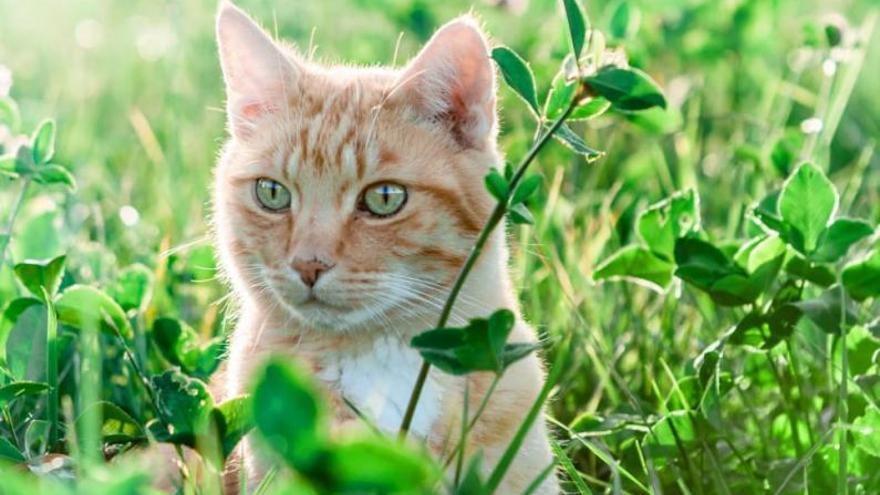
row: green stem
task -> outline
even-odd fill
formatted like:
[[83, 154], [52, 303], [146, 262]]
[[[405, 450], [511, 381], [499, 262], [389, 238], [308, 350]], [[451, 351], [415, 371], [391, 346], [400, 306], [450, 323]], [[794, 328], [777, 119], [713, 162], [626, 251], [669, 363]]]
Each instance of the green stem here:
[[47, 420], [49, 424], [49, 445], [50, 451], [54, 448], [58, 435], [59, 401], [58, 372], [57, 366], [58, 360], [57, 323], [57, 314], [50, 295], [44, 287], [41, 287], [47, 304], [47, 326], [46, 330], [47, 334], [46, 357], [46, 372], [47, 382], [49, 386], [49, 393], [47, 411]]
[[[455, 302], [469, 274], [476, 262], [491, 234], [504, 217], [513, 193], [516, 189], [524, 174], [539, 152], [568, 117], [581, 97], [581, 92], [577, 93], [566, 110], [533, 145], [519, 164], [509, 183], [508, 191], [504, 198], [498, 201], [487, 222], [482, 229], [475, 242], [456, 279], [441, 311], [436, 328], [441, 328], [446, 325], [450, 316]], [[423, 362], [411, 394], [399, 431], [400, 438], [405, 438], [409, 430], [418, 403], [431, 366], [429, 362], [423, 360]]]
[[[447, 466], [452, 460], [455, 455], [457, 455], [464, 450], [464, 441], [474, 426], [488, 404], [489, 399], [493, 393], [499, 382], [501, 375], [496, 375], [484, 395], [474, 415], [468, 422], [458, 446], [453, 451], [450, 455], [444, 462], [444, 466]], [[468, 418], [467, 410], [465, 407], [465, 413], [462, 418]]]
[[6, 250], [11, 239], [15, 221], [22, 205], [31, 181], [28, 177], [23, 182], [19, 193], [13, 205], [12, 210], [8, 219], [5, 233], [6, 235], [0, 239], [0, 264], [4, 263], [5, 261]]
[[848, 408], [847, 402], [848, 390], [848, 362], [846, 308], [846, 295], [841, 280], [838, 280], [841, 311], [840, 309], [841, 335], [840, 339], [841, 359], [841, 379], [839, 389], [838, 420], [839, 457], [837, 494], [846, 495], [848, 491], [847, 474], [848, 455], [847, 448], [847, 434]]

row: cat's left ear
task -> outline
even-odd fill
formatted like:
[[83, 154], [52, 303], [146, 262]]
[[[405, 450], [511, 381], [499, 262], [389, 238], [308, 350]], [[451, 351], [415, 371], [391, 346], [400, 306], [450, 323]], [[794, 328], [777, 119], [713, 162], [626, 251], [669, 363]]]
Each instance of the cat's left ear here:
[[444, 123], [458, 141], [465, 147], [483, 149], [490, 144], [494, 136], [496, 125], [495, 92], [495, 75], [486, 38], [475, 19], [470, 16], [464, 16], [448, 23], [438, 30], [424, 48], [407, 66], [398, 80], [395, 91], [419, 112], [424, 118]]
[[228, 120], [231, 132], [237, 137], [246, 138], [251, 132], [257, 119], [286, 105], [287, 92], [293, 91], [301, 68], [292, 55], [286, 53], [246, 14], [230, 2], [223, 0], [220, 5], [217, 18], [216, 28], [221, 64], [226, 84]]

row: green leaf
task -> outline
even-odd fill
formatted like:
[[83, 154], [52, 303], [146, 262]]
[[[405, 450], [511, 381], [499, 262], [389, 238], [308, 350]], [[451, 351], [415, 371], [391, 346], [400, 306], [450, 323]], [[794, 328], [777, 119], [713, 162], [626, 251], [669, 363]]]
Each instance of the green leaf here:
[[138, 312], [143, 311], [148, 304], [152, 297], [154, 278], [152, 271], [142, 264], [133, 264], [123, 269], [118, 276], [115, 283], [109, 291], [111, 296], [125, 311], [137, 310]]
[[663, 292], [671, 282], [674, 268], [672, 264], [654, 254], [646, 248], [636, 245], [629, 245], [614, 253], [597, 267], [593, 274], [593, 279], [597, 281], [608, 280], [625, 280], [645, 286], [658, 292]]
[[31, 139], [31, 145], [34, 163], [39, 165], [48, 163], [54, 155], [55, 151], [55, 124], [54, 120], [48, 119], [41, 122], [34, 133]]
[[181, 367], [187, 374], [202, 378], [208, 378], [217, 368], [226, 349], [224, 337], [216, 337], [201, 345], [199, 335], [185, 323], [175, 319], [167, 318], [159, 318], [154, 321], [152, 332], [153, 338], [162, 355], [171, 363]]
[[693, 444], [697, 439], [694, 429], [693, 422], [688, 411], [672, 411], [664, 416], [651, 427], [649, 434], [645, 435], [643, 442], [650, 450], [652, 457], [656, 456], [658, 459], [672, 458], [678, 455], [677, 443], [680, 442], [685, 448]]
[[494, 168], [489, 171], [484, 180], [487, 190], [499, 201], [505, 201], [507, 197], [509, 186], [507, 180]]
[[21, 119], [18, 106], [14, 100], [7, 96], [0, 96], [0, 125], [5, 125], [13, 135], [19, 131], [21, 124]]
[[48, 324], [46, 306], [36, 299], [16, 299], [5, 310], [3, 323], [6, 335], [5, 350], [5, 359], [12, 376], [19, 380], [42, 381], [46, 380], [47, 335], [46, 330]]
[[534, 115], [539, 115], [539, 108], [534, 77], [531, 70], [528, 65], [518, 54], [508, 47], [502, 46], [498, 46], [492, 50], [491, 55], [492, 59], [498, 64], [502, 75], [507, 84], [528, 104]]
[[247, 433], [254, 428], [254, 420], [252, 414], [253, 407], [248, 396], [240, 396], [226, 401], [215, 407], [212, 414], [220, 436], [224, 460], [228, 458], [236, 446]]
[[412, 339], [411, 345], [431, 364], [450, 374], [461, 375], [476, 371], [490, 371], [500, 374], [511, 364], [535, 350], [539, 346], [529, 343], [507, 344], [506, 341], [515, 324], [515, 318], [512, 312], [503, 308], [495, 312], [487, 319], [480, 318], [472, 319], [466, 328], [438, 328], [421, 333]]
[[122, 337], [129, 339], [133, 337], [133, 331], [124, 311], [112, 298], [105, 293], [93, 287], [82, 285], [73, 285], [64, 290], [56, 300], [56, 307], [60, 322], [78, 329], [90, 329], [100, 323], [101, 330], [111, 335], [115, 335], [117, 330]]
[[575, 59], [579, 59], [584, 45], [586, 32], [588, 27], [586, 19], [578, 0], [563, 0], [563, 4], [565, 9], [569, 30], [570, 37], [572, 45], [572, 52]]
[[875, 406], [869, 406], [865, 411], [864, 415], [856, 419], [853, 424], [853, 434], [856, 446], [860, 449], [874, 457], [880, 457], [880, 410]]
[[508, 210], [508, 214], [511, 220], [516, 224], [523, 225], [523, 224], [534, 225], [534, 218], [528, 208], [524, 204], [520, 203], [515, 205]]
[[0, 407], [3, 407], [20, 397], [31, 395], [39, 395], [44, 393], [49, 389], [49, 385], [41, 382], [23, 381], [19, 381], [0, 387]]
[[307, 377], [306, 372], [287, 360], [271, 359], [257, 375], [252, 400], [254, 422], [265, 443], [289, 465], [300, 472], [308, 473], [320, 467], [326, 456], [328, 431], [324, 415], [324, 404], [319, 400], [318, 392], [315, 386]]
[[868, 298], [880, 296], [880, 248], [875, 247], [867, 256], [860, 260], [846, 265], [842, 273], [842, 277], [843, 285], [851, 296], [858, 301], [862, 301]]
[[617, 3], [614, 8], [611, 15], [609, 25], [609, 34], [613, 37], [622, 40], [627, 39], [636, 32], [639, 22], [640, 14], [639, 10], [631, 5], [630, 2], [624, 0]]
[[101, 434], [105, 441], [112, 443], [124, 443], [139, 440], [145, 437], [146, 432], [143, 426], [128, 413], [115, 404], [105, 401], [100, 401], [85, 408], [75, 420], [77, 431], [82, 431], [86, 427], [84, 423], [98, 414], [93, 410], [100, 409], [100, 419], [102, 417]]
[[522, 180], [514, 192], [512, 200], [512, 204], [516, 204], [525, 202], [529, 198], [538, 190], [543, 182], [543, 178], [539, 175], [530, 175]]
[[49, 447], [49, 435], [51, 428], [50, 422], [43, 420], [33, 420], [28, 423], [27, 429], [25, 431], [24, 445], [29, 457], [32, 459], [40, 456], [46, 453]]
[[[816, 298], [788, 303], [794, 307], [805, 317], [812, 321], [818, 327], [827, 333], [838, 334], [841, 332], [841, 308], [840, 293], [836, 287], [824, 292]], [[846, 321], [850, 326], [858, 321], [858, 315], [852, 305], [847, 305], [846, 312]]]
[[[561, 117], [573, 99], [577, 86], [576, 82], [567, 79], [564, 71], [560, 71], [555, 77], [550, 90], [545, 100], [544, 111], [544, 119], [549, 122], [554, 121]], [[568, 122], [591, 119], [605, 112], [610, 106], [610, 102], [600, 97], [586, 98], [578, 102], [577, 106], [570, 112], [566, 120]]]
[[864, 221], [844, 218], [839, 218], [821, 232], [818, 240], [816, 251], [809, 256], [812, 261], [832, 263], [837, 261], [846, 256], [851, 246], [863, 239], [872, 235], [874, 231], [871, 225]]
[[14, 463], [22, 463], [26, 461], [26, 458], [23, 453], [4, 436], [0, 436], [0, 461], [4, 461]]
[[209, 424], [209, 420], [214, 406], [213, 400], [204, 382], [187, 376], [177, 370], [171, 370], [150, 378], [150, 386], [154, 391], [159, 412], [159, 421], [149, 424], [151, 431], [159, 441], [188, 445], [192, 447], [196, 447], [196, 437], [204, 432]]
[[700, 229], [701, 223], [698, 196], [693, 189], [677, 193], [668, 198], [649, 207], [639, 215], [637, 222], [637, 229], [642, 239], [654, 254], [668, 261], [673, 259], [676, 239], [687, 236], [696, 232]]
[[552, 137], [576, 153], [585, 157], [589, 161], [597, 158], [603, 155], [603, 153], [587, 145], [580, 136], [573, 131], [566, 125], [561, 125], [556, 131]]
[[625, 111], [637, 111], [657, 107], [666, 108], [667, 103], [658, 85], [644, 72], [635, 68], [626, 68], [607, 66], [592, 75], [585, 78], [584, 82], [597, 94], [609, 101], [613, 107]]
[[749, 302], [748, 292], [749, 284], [747, 272], [737, 265], [722, 251], [708, 242], [693, 238], [680, 238], [675, 242], [674, 256], [677, 266], [675, 275], [698, 288], [708, 293], [716, 303], [724, 305], [737, 305]]
[[797, 277], [808, 281], [822, 287], [828, 287], [832, 285], [836, 282], [836, 278], [834, 274], [827, 266], [814, 264], [797, 255], [793, 255], [785, 265], [786, 272]]
[[794, 248], [805, 254], [811, 253], [816, 247], [819, 237], [836, 211], [838, 204], [838, 195], [833, 185], [818, 168], [808, 163], [803, 163], [785, 183], [779, 198], [779, 214], [784, 222], [788, 223], [802, 237], [802, 242], [797, 238], [791, 243]]
[[62, 255], [49, 260], [29, 260], [16, 264], [14, 268], [17, 277], [24, 286], [34, 295], [41, 300], [44, 298], [43, 287], [50, 296], [54, 296], [60, 287], [64, 272], [64, 268], [66, 257]]
[[37, 168], [33, 176], [35, 182], [46, 185], [61, 184], [67, 187], [71, 192], [76, 191], [77, 187], [76, 181], [72, 174], [67, 169], [60, 165], [49, 163]]
[[398, 443], [383, 437], [366, 437], [345, 440], [334, 446], [329, 462], [329, 468], [333, 481], [333, 493], [428, 493], [440, 475], [428, 458], [418, 451], [402, 443]]
[[791, 128], [786, 130], [783, 136], [775, 143], [770, 156], [771, 162], [779, 174], [783, 177], [788, 177], [795, 165], [799, 153], [803, 146], [804, 134], [798, 129]]

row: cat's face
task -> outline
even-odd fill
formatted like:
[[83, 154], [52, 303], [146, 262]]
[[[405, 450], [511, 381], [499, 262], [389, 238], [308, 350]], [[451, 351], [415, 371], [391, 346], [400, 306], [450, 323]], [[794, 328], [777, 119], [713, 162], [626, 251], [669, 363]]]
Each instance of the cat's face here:
[[225, 2], [218, 17], [218, 38], [227, 91], [230, 138], [218, 164], [215, 197], [215, 224], [222, 261], [236, 288], [253, 304], [282, 311], [308, 328], [346, 331], [364, 326], [379, 327], [396, 315], [423, 316], [435, 313], [494, 203], [481, 184], [488, 169], [496, 164], [494, 75], [484, 37], [471, 19], [459, 19], [444, 27], [403, 71], [317, 66], [276, 45], [242, 12]]

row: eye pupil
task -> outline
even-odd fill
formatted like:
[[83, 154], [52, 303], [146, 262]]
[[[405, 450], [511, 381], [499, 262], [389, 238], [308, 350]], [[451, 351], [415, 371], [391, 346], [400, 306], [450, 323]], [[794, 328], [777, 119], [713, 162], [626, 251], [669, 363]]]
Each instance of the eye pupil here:
[[405, 188], [399, 184], [389, 183], [384, 183], [368, 187], [364, 192], [361, 201], [361, 209], [367, 211], [377, 217], [387, 217], [395, 214], [401, 210], [407, 201], [407, 192]]
[[291, 201], [291, 195], [287, 188], [276, 181], [265, 178], [261, 178], [256, 181], [256, 198], [258, 202], [263, 208], [273, 212], [280, 212], [289, 208]]

